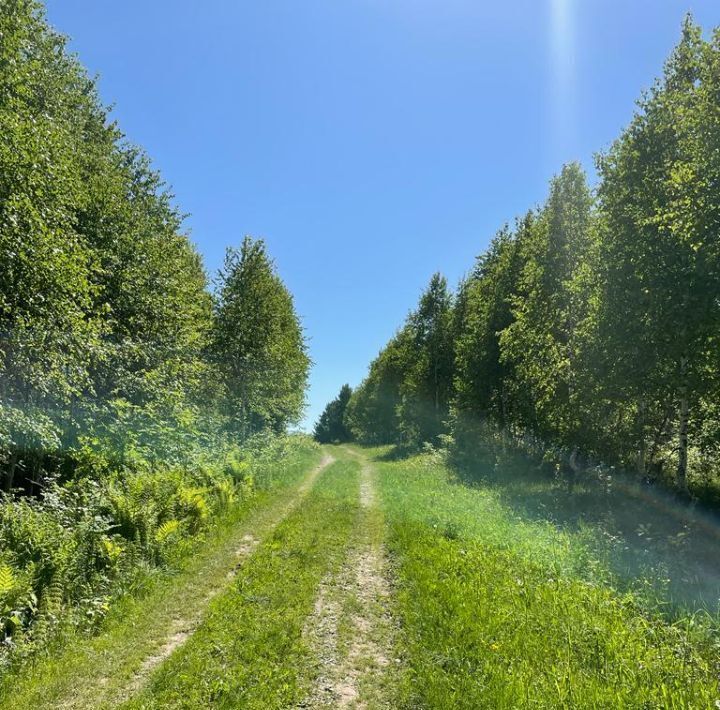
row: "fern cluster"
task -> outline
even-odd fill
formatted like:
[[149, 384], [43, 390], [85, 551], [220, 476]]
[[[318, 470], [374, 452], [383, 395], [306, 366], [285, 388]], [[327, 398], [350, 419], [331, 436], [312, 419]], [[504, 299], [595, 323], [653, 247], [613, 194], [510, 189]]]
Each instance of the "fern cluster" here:
[[313, 445], [299, 436], [289, 448], [283, 437], [251, 441], [246, 448], [228, 450], [211, 465], [209, 452], [184, 468], [141, 461], [138, 465], [113, 468], [102, 460], [87, 458], [70, 481], [50, 483], [39, 498], [5, 496], [0, 501], [0, 669], [43, 648], [64, 629], [95, 629], [110, 609], [113, 598], [133, 589], [149, 570], [170, 570], [189, 546], [196, 543], [217, 516], [227, 512], [252, 495], [256, 488], [269, 486], [270, 463], [292, 450]]

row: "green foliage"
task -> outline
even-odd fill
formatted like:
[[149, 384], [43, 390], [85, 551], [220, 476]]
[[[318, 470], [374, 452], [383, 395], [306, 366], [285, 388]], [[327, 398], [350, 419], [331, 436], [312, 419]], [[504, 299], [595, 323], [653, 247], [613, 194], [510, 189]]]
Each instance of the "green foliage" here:
[[[212, 594], [228, 586], [228, 574], [237, 563], [236, 553], [248, 532], [259, 540], [271, 529], [275, 516], [280, 516], [294, 498], [297, 485], [320, 458], [318, 447], [307, 437], [294, 436], [264, 442], [245, 449], [237, 458], [251, 461], [250, 468], [265, 489], [235, 502], [225, 515], [208, 519], [208, 528], [196, 535], [189, 535], [182, 521], [168, 520], [155, 531], [154, 536], [167, 563], [158, 567], [131, 543], [111, 533], [100, 536], [101, 564], [108, 569], [108, 554], [116, 558], [112, 571], [113, 581], [109, 594], [91, 597], [76, 608], [63, 599], [63, 587], [57, 589], [60, 626], [42, 643], [37, 642], [38, 627], [44, 624], [44, 611], [35, 625], [3, 646], [2, 662], [14, 661], [13, 666], [0, 676], [0, 706], [18, 708], [56, 708], [68, 703], [88, 707], [118, 706], [126, 695], [129, 679], [134, 678], [143, 660], [156, 655], [158, 648], [167, 642], [168, 628], [177, 626], [178, 619], [195, 618], [207, 605]], [[221, 483], [227, 480], [219, 464], [213, 471], [205, 467], [197, 470], [194, 485], [210, 486], [215, 477]], [[92, 623], [87, 611], [103, 622], [89, 634], [87, 624]], [[9, 557], [4, 557], [18, 578], [18, 567]], [[39, 654], [33, 653], [33, 663], [21, 662], [34, 648]], [[28, 644], [30, 634], [37, 640]]]
[[[99, 99], [96, 86], [45, 19], [43, 6], [34, 0], [0, 2], [0, 281], [0, 473], [7, 496], [0, 502], [0, 598], [3, 607], [0, 628], [7, 642], [0, 660], [13, 649], [40, 647], [61, 625], [93, 626], [106, 614], [108, 596], [132, 585], [143, 569], [171, 564], [193, 537], [209, 527], [214, 513], [227, 511], [258, 488], [271, 485], [269, 463], [293, 448], [278, 435], [301, 414], [308, 366], [303, 335], [290, 298], [261, 243], [246, 240], [240, 253], [230, 251], [215, 310], [201, 258], [183, 230], [183, 216], [143, 150], [129, 144]], [[250, 442], [247, 434], [272, 430]]]
[[[546, 707], [711, 707], [718, 695], [715, 667], [715, 627], [700, 614], [683, 616], [671, 622], [664, 618], [667, 599], [645, 604], [641, 595], [644, 579], [635, 579], [632, 592], [621, 592], [597, 547], [605, 536], [600, 525], [585, 538], [582, 529], [563, 527], [522, 514], [520, 506], [509, 507], [502, 499], [504, 487], [485, 480], [471, 487], [458, 484], [435, 459], [425, 456], [375, 464], [389, 532], [389, 547], [395, 563], [401, 650], [409, 676], [403, 707]], [[551, 484], [546, 479], [541, 490], [528, 490], [529, 480], [520, 482], [528, 500], [542, 498]], [[634, 501], [636, 521], [652, 519], [643, 500]], [[657, 590], [657, 570], [646, 582]], [[621, 540], [620, 551], [629, 541]], [[659, 517], [667, 520], [665, 509]]]
[[512, 362], [501, 357], [500, 335], [513, 321], [512, 307], [517, 300], [520, 273], [524, 262], [522, 246], [528, 234], [532, 231], [535, 219], [534, 213], [529, 213], [518, 223], [514, 233], [507, 227], [503, 228], [492, 241], [488, 252], [479, 257], [472, 275], [461, 285], [455, 315], [455, 383], [456, 395], [453, 402], [452, 425], [455, 453], [467, 452], [471, 457], [485, 420], [497, 421], [500, 427], [508, 427], [520, 405], [510, 395], [509, 383], [512, 379]]
[[579, 327], [585, 318], [586, 302], [576, 287], [577, 274], [587, 262], [592, 215], [590, 194], [580, 165], [570, 164], [551, 183], [548, 201], [535, 217], [525, 222], [518, 247], [522, 263], [511, 299], [511, 321], [499, 333], [500, 357], [508, 369], [503, 384], [514, 404], [515, 411], [511, 421], [532, 429], [541, 438], [564, 445], [578, 444], [581, 436], [575, 380]]
[[5, 3], [0, 10], [0, 31], [4, 40], [0, 52], [0, 259], [6, 266], [0, 276], [0, 454], [5, 464], [5, 488], [37, 479], [58, 462], [57, 453], [77, 444], [80, 433], [124, 453], [127, 431], [135, 432], [134, 445], [166, 457], [177, 457], [188, 434], [188, 417], [206, 366], [200, 357], [211, 326], [210, 297], [199, 256], [181, 230], [181, 218], [160, 178], [141, 151], [127, 144], [99, 101], [95, 87], [75, 58], [65, 52], [65, 40], [47, 27], [40, 4], [27, 0]]
[[71, 474], [75, 462], [92, 451], [113, 466], [139, 467], [146, 463], [187, 465], [201, 448], [225, 438], [269, 428], [278, 433], [301, 415], [308, 364], [303, 335], [289, 295], [276, 273], [262, 243], [246, 240], [240, 252], [229, 252], [215, 310], [200, 256], [182, 229], [183, 216], [146, 154], [126, 141], [98, 98], [97, 89], [75, 57], [65, 51], [65, 39], [48, 28], [41, 4], [32, 0], [13, 0], [0, 6], [0, 261], [4, 266], [0, 275], [0, 465], [6, 491], [16, 486], [35, 494], [47, 474]]
[[185, 519], [191, 531], [197, 531], [204, 525], [209, 515], [209, 508], [206, 489], [197, 487], [183, 487], [179, 488], [176, 494], [175, 509], [179, 513], [180, 517]]
[[400, 558], [400, 604], [404, 613], [412, 673], [412, 705], [426, 707], [644, 707], [710, 707], [718, 693], [710, 659], [690, 647], [680, 629], [644, 619], [631, 604], [616, 598], [607, 590], [556, 578], [551, 572], [522, 562], [508, 552], [491, 550], [469, 541], [455, 539], [411, 525], [397, 525], [393, 531], [392, 549]]
[[289, 424], [299, 421], [304, 405], [304, 393], [310, 362], [300, 322], [295, 312], [292, 297], [278, 276], [262, 241], [254, 241], [248, 237], [244, 240], [240, 250], [231, 249], [227, 251], [224, 267], [219, 276], [211, 350], [213, 361], [218, 371], [222, 389], [223, 407], [233, 429], [245, 435], [268, 428], [280, 433]]
[[598, 190], [602, 215], [599, 251], [599, 291], [595, 351], [611, 375], [600, 383], [602, 396], [617, 400], [619, 390], [630, 396], [636, 409], [627, 416], [628, 436], [637, 447], [640, 467], [644, 468], [646, 441], [660, 454], [656, 433], [671, 410], [678, 435], [677, 484], [684, 488], [687, 474], [687, 440], [682, 430], [689, 428], [691, 438], [703, 424], [698, 415], [703, 402], [718, 396], [718, 363], [715, 354], [720, 315], [716, 294], [720, 288], [720, 253], [717, 246], [718, 195], [712, 185], [720, 165], [715, 147], [720, 131], [717, 114], [717, 70], [720, 54], [717, 31], [711, 42], [702, 41], [700, 29], [688, 19], [684, 25], [682, 40], [667, 63], [663, 79], [640, 101], [640, 111], [629, 128], [598, 163], [603, 182]]
[[299, 510], [292, 513], [242, 566], [232, 585], [212, 603], [202, 627], [158, 670], [142, 693], [128, 702], [126, 708], [255, 707], [293, 707], [303, 702], [309, 690], [309, 681], [313, 671], [311, 654], [303, 631], [315, 602], [318, 585], [327, 574], [342, 563], [353, 528], [357, 524], [359, 509], [358, 462], [337, 462], [325, 471]]
[[179, 520], [171, 519], [166, 521], [158, 527], [155, 533], [155, 539], [160, 545], [165, 544], [170, 540], [180, 534], [181, 530], [181, 524]]
[[314, 438], [320, 443], [338, 443], [352, 441], [352, 434], [346, 420], [346, 411], [352, 395], [352, 389], [346, 383], [341, 389], [337, 398], [332, 401], [327, 405], [315, 427]]
[[421, 296], [417, 309], [411, 313], [402, 329], [390, 342], [371, 365], [368, 377], [353, 394], [347, 408], [346, 419], [354, 436], [364, 443], [396, 443], [410, 449], [417, 449], [425, 443], [436, 444], [447, 430], [450, 399], [452, 394], [453, 360], [453, 298], [448, 291], [446, 279], [439, 274], [434, 274], [426, 291]]
[[406, 328], [395, 335], [370, 365], [368, 376], [362, 384], [354, 391], [346, 410], [346, 419], [354, 438], [364, 443], [375, 444], [393, 443], [400, 441], [400, 423], [398, 415], [398, 408], [401, 401], [401, 387], [406, 368], [407, 346], [409, 334]]
[[252, 450], [228, 452], [228, 460], [246, 462], [240, 487], [227, 475], [225, 466], [185, 468], [157, 467], [150, 471], [124, 469], [104, 475], [82, 463], [83, 476], [65, 484], [49, 483], [41, 497], [33, 499], [5, 499], [0, 506], [0, 549], [8, 552], [0, 557], [0, 629], [9, 641], [0, 655], [0, 664], [17, 661], [41, 648], [63, 628], [95, 628], [109, 610], [108, 599], [131, 588], [149, 569], [171, 567], [186, 548], [213, 524], [213, 517], [231, 511], [239, 502], [252, 496], [258, 484], [268, 488], [268, 472], [281, 460], [289, 461], [312, 445], [300, 436], [290, 441], [277, 440], [260, 454]]
[[452, 320], [453, 297], [448, 290], [446, 278], [436, 273], [432, 278], [427, 289], [421, 296], [417, 308], [410, 316], [407, 323], [409, 334], [408, 368], [400, 389], [401, 401], [398, 410], [402, 443], [408, 448], [417, 448], [425, 443], [436, 444], [445, 432], [452, 392], [453, 362]]

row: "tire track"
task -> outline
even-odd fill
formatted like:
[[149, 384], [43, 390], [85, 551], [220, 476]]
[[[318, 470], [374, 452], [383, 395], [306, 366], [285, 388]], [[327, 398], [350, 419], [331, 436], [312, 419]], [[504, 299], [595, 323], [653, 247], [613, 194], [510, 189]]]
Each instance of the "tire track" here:
[[[393, 620], [389, 611], [390, 588], [387, 579], [387, 561], [382, 547], [383, 521], [377, 506], [371, 465], [362, 459], [360, 491], [361, 522], [356, 540], [351, 547], [341, 570], [321, 584], [313, 614], [308, 622], [306, 634], [319, 659], [320, 665], [313, 690], [301, 707], [366, 708], [372, 695], [372, 707], [391, 707], [384, 688], [383, 679], [392, 663]], [[350, 455], [359, 456], [350, 450]]]

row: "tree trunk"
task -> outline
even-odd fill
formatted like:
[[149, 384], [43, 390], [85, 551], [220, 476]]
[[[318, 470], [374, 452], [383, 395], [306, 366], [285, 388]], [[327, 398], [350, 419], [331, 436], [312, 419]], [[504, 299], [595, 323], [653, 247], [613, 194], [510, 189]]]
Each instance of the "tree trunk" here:
[[568, 477], [568, 489], [569, 493], [573, 493], [578, 474], [582, 469], [582, 468], [578, 459], [579, 453], [577, 447], [574, 447], [569, 457], [568, 463], [570, 471]]
[[637, 472], [643, 479], [646, 475], [646, 470], [647, 450], [645, 438], [645, 402], [641, 401], [638, 407], [639, 442], [637, 460]]
[[689, 412], [688, 389], [684, 381], [687, 367], [687, 358], [683, 357], [681, 360], [681, 376], [683, 379], [683, 384], [680, 388], [679, 393], [679, 416], [678, 465], [676, 475], [676, 484], [679, 490], [683, 492], [687, 492], [687, 463], [688, 441], [688, 426]]
[[18, 461], [18, 453], [14, 452], [11, 457], [8, 469], [3, 483], [3, 487], [6, 492], [9, 492], [12, 488], [14, 476]]
[[652, 463], [654, 461], [662, 442], [663, 434], [667, 435], [667, 431], [668, 424], [672, 417], [674, 410], [672, 404], [667, 406], [662, 420], [659, 426], [655, 431], [650, 449], [648, 455], [648, 460]]

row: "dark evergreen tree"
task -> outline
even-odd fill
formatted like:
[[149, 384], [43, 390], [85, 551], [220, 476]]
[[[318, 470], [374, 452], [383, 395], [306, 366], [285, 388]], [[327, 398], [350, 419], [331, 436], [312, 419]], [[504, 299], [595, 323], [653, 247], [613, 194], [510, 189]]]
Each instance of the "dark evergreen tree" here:
[[352, 395], [352, 388], [346, 383], [341, 389], [337, 398], [328, 403], [315, 426], [314, 437], [319, 443], [341, 443], [351, 441], [352, 435], [346, 420], [346, 410]]
[[368, 444], [392, 444], [400, 442], [401, 432], [398, 410], [401, 400], [401, 388], [409, 362], [410, 332], [404, 327], [383, 349], [375, 360], [371, 363], [368, 376], [353, 393], [347, 409], [346, 420], [355, 439]]
[[522, 244], [526, 235], [530, 232], [535, 218], [533, 213], [528, 213], [513, 233], [506, 227], [496, 235], [487, 253], [479, 257], [472, 275], [463, 286], [457, 301], [464, 306], [457, 313], [455, 396], [453, 408], [453, 433], [458, 453], [477, 445], [485, 425], [490, 421], [504, 428], [517, 418], [517, 404], [508, 389], [513, 364], [501, 359], [500, 335], [513, 321], [512, 307], [517, 297], [522, 266]]
[[398, 411], [402, 443], [409, 448], [416, 448], [425, 443], [438, 444], [440, 435], [446, 433], [452, 389], [453, 368], [452, 314], [453, 298], [448, 289], [446, 280], [441, 274], [435, 274], [420, 299], [417, 309], [409, 316], [406, 327], [409, 334], [408, 365], [400, 390], [401, 400]]
[[448, 290], [445, 278], [436, 273], [421, 297], [417, 309], [409, 315], [405, 324], [371, 365], [369, 375], [351, 397], [347, 417], [351, 430], [359, 440], [368, 443], [395, 443], [411, 449], [420, 447], [424, 443], [437, 444], [440, 437], [447, 429], [453, 374], [453, 299]]

